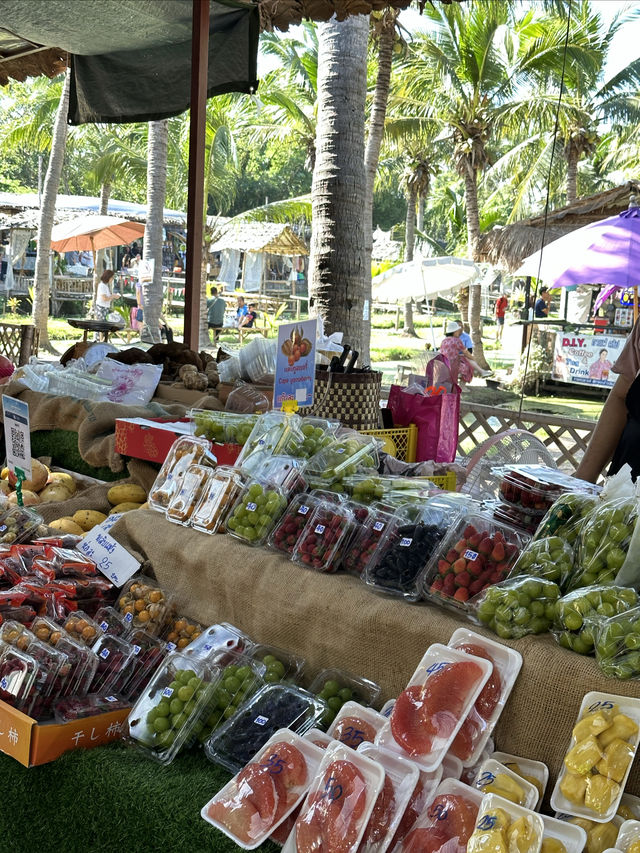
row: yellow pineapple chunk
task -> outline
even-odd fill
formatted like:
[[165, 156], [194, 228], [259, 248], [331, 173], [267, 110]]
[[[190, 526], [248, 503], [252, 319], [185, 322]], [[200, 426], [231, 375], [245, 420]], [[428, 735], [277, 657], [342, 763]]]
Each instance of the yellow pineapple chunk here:
[[610, 727], [612, 723], [611, 718], [602, 711], [598, 711], [585, 717], [577, 723], [573, 730], [573, 738], [578, 742], [591, 735], [597, 736]]
[[638, 731], [638, 726], [631, 718], [620, 713], [614, 716], [611, 727], [598, 736], [598, 740], [602, 748], [606, 748], [612, 741], [618, 738], [624, 741], [629, 741], [637, 735]]
[[565, 774], [560, 784], [560, 790], [564, 797], [572, 803], [578, 805], [583, 804], [587, 785], [587, 778], [573, 773]]
[[617, 782], [622, 781], [631, 762], [633, 757], [633, 747], [622, 739], [616, 738], [606, 747], [603, 759], [595, 766], [600, 774]]
[[567, 853], [566, 847], [563, 843], [556, 839], [550, 838], [545, 838], [542, 842], [541, 853]]
[[605, 814], [618, 797], [620, 793], [620, 786], [617, 782], [600, 775], [595, 775], [588, 778], [585, 796], [585, 806], [589, 808], [598, 814]]
[[522, 816], [512, 823], [507, 833], [508, 843], [508, 853], [530, 853], [531, 850], [535, 849], [537, 837], [535, 829], [530, 817]]
[[586, 738], [576, 743], [569, 751], [565, 757], [564, 762], [566, 767], [570, 773], [574, 773], [580, 775], [587, 775], [603, 756], [603, 752], [597, 740], [592, 734]]

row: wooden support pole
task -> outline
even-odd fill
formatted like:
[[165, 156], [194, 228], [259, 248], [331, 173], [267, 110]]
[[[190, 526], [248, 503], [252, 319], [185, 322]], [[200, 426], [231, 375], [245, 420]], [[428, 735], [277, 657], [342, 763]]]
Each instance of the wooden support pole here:
[[209, 0], [192, 0], [192, 53], [191, 76], [189, 157], [189, 182], [188, 186], [184, 324], [184, 342], [195, 351], [199, 351], [200, 301], [203, 234], [205, 137], [208, 66], [209, 32]]

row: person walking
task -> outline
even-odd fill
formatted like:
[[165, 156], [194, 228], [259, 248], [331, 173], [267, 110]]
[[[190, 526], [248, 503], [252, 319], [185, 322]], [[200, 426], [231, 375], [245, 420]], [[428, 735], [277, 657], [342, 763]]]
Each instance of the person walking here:
[[497, 328], [496, 342], [502, 341], [505, 320], [505, 316], [508, 305], [508, 300], [505, 294], [501, 291], [495, 305], [495, 313]]
[[213, 344], [217, 346], [220, 331], [224, 325], [224, 319], [226, 307], [225, 299], [218, 295], [218, 291], [215, 286], [211, 288], [211, 298], [207, 300], [207, 310], [208, 328], [213, 330]]
[[483, 370], [473, 359], [471, 354], [460, 339], [462, 328], [456, 321], [448, 321], [445, 328], [445, 336], [440, 346], [440, 353], [447, 358], [453, 382], [463, 385], [472, 381], [474, 374], [484, 377], [488, 376], [493, 372], [489, 370]]
[[96, 320], [105, 321], [111, 307], [112, 302], [120, 298], [120, 293], [112, 293], [111, 283], [114, 276], [114, 271], [109, 269], [105, 271], [101, 274], [97, 290], [96, 307]]

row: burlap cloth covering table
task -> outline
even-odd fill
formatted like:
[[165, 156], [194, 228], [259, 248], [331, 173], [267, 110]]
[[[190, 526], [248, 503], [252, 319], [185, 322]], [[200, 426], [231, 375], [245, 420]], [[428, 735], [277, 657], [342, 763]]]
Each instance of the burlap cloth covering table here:
[[[12, 382], [2, 386], [2, 393], [21, 399], [29, 404], [30, 431], [59, 429], [77, 432], [79, 453], [85, 462], [95, 467], [108, 467], [116, 473], [124, 470], [124, 458], [115, 451], [115, 422], [117, 418], [183, 417], [189, 407], [179, 403], [168, 403], [164, 401], [161, 405], [152, 401], [146, 406], [132, 406], [109, 402], [96, 402], [64, 396], [44, 394], [26, 389], [18, 382]], [[194, 407], [199, 408], [224, 408], [217, 399], [209, 396], [204, 396]]]
[[[403, 601], [376, 595], [354, 576], [320, 574], [304, 569], [265, 549], [249, 547], [227, 535], [212, 536], [172, 524], [152, 510], [141, 510], [124, 516], [112, 529], [113, 536], [151, 565], [162, 588], [174, 594], [177, 610], [206, 624], [229, 620], [258, 641], [294, 650], [307, 658], [306, 678], [310, 679], [320, 669], [332, 665], [372, 679], [382, 685], [382, 700], [395, 696], [403, 689], [427, 647], [434, 642], [447, 643], [454, 630], [462, 625], [478, 630], [469, 622], [433, 605], [411, 605]], [[571, 731], [584, 693], [594, 690], [640, 697], [640, 684], [604, 678], [593, 660], [559, 648], [550, 637], [527, 637], [509, 644], [523, 655], [523, 667], [495, 732], [496, 749], [546, 762], [551, 771], [550, 793], [570, 739]], [[636, 760], [626, 790], [640, 796], [640, 769]]]

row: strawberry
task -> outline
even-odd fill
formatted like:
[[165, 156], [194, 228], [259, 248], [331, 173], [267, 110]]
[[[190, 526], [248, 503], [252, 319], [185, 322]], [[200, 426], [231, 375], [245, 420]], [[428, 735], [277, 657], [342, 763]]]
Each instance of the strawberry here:
[[467, 549], [467, 541], [464, 539], [460, 539], [454, 547], [454, 549], [458, 555], [463, 554]]
[[433, 582], [431, 586], [431, 592], [437, 592], [443, 589], [444, 583], [442, 577], [436, 577]]
[[490, 579], [492, 584], [498, 583], [504, 579], [504, 577], [503, 573], [498, 571], [494, 571]]
[[473, 536], [477, 535], [477, 531], [474, 526], [470, 524], [466, 526], [463, 532], [463, 536], [468, 540]]
[[469, 587], [469, 591], [470, 595], [475, 596], [479, 592], [480, 592], [483, 586], [483, 582], [482, 579], [478, 578], [471, 583]]
[[491, 554], [493, 546], [492, 540], [486, 535], [481, 541], [478, 547], [479, 554], [487, 555]]
[[468, 542], [470, 547], [476, 550], [482, 540], [482, 534], [477, 533], [469, 538]]
[[454, 595], [454, 599], [458, 601], [465, 602], [469, 599], [469, 590], [462, 587], [457, 589]]
[[491, 559], [496, 563], [502, 562], [505, 558], [505, 551], [504, 544], [497, 540], [491, 553]]
[[455, 581], [458, 586], [466, 588], [470, 586], [471, 580], [471, 576], [466, 570], [457, 575]]
[[455, 574], [458, 574], [466, 571], [467, 565], [467, 561], [461, 557], [453, 563], [453, 570]]
[[445, 558], [449, 563], [453, 563], [458, 557], [459, 556], [458, 552], [452, 549], [446, 554]]
[[443, 582], [443, 590], [445, 594], [449, 595], [453, 595], [455, 588], [455, 575], [449, 573]]
[[448, 561], [444, 560], [438, 560], [438, 571], [440, 575], [444, 575], [448, 574], [451, 569], [451, 565]]
[[483, 568], [482, 562], [478, 559], [468, 561], [467, 566], [467, 570], [472, 576], [477, 577], [481, 575]]

